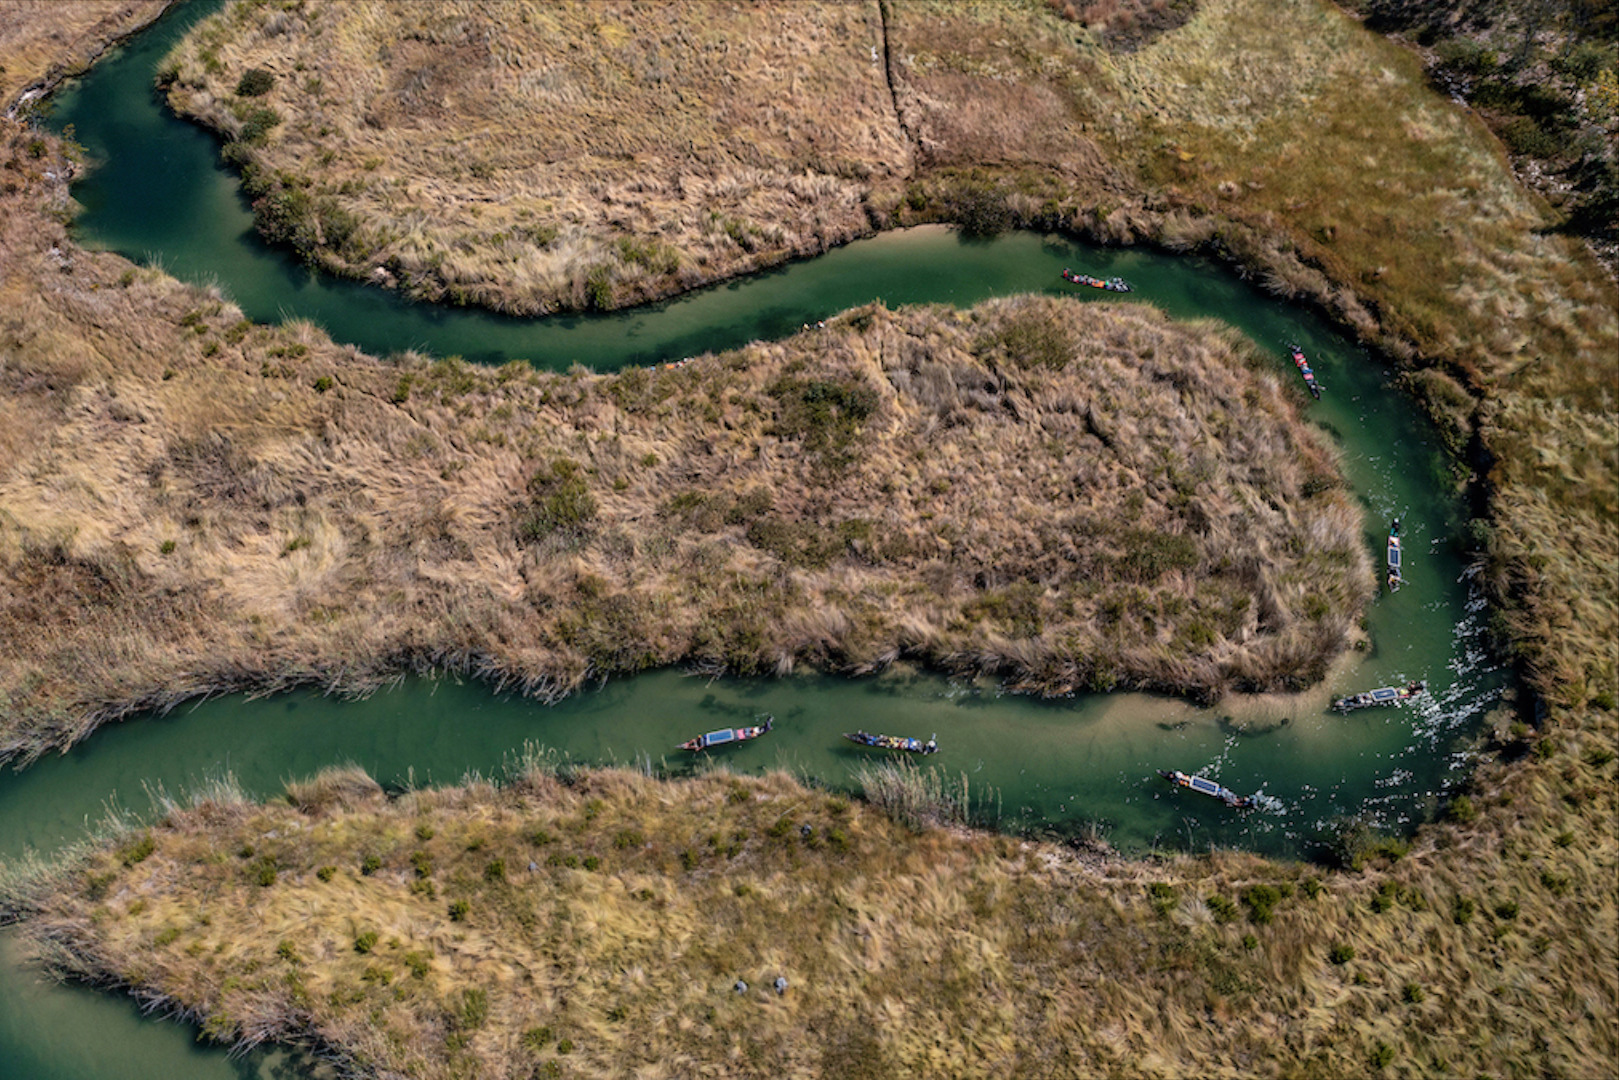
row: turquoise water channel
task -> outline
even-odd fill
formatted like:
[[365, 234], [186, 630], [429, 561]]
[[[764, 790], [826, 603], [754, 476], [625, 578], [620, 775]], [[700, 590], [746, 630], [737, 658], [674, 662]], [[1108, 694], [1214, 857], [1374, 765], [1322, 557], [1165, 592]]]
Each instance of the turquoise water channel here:
[[[705, 680], [669, 670], [618, 681], [550, 707], [453, 680], [410, 680], [358, 703], [303, 692], [268, 698], [227, 697], [106, 728], [70, 751], [0, 777], [0, 859], [59, 849], [115, 802], [140, 811], [157, 784], [173, 794], [225, 769], [261, 796], [329, 764], [355, 761], [387, 785], [457, 782], [468, 770], [493, 775], [527, 743], [579, 763], [620, 763], [676, 775], [695, 766], [674, 744], [697, 733], [773, 713], [775, 732], [714, 756], [740, 771], [786, 768], [816, 782], [844, 788], [871, 754], [839, 738], [854, 727], [940, 739], [941, 752], [927, 763], [967, 780], [986, 821], [1019, 831], [1100, 831], [1125, 851], [1235, 846], [1284, 857], [1307, 855], [1346, 816], [1400, 829], [1421, 820], [1468, 766], [1463, 747], [1504, 680], [1481, 646], [1482, 605], [1469, 587], [1458, 538], [1466, 521], [1433, 430], [1388, 383], [1392, 372], [1309, 313], [1266, 296], [1211, 262], [1134, 250], [1107, 250], [1030, 232], [971, 242], [942, 227], [899, 231], [659, 305], [620, 314], [524, 321], [474, 311], [405, 304], [390, 294], [317, 275], [258, 240], [232, 174], [219, 167], [214, 137], [166, 113], [150, 85], [158, 61], [211, 2], [183, 5], [55, 98], [50, 123], [72, 128], [96, 167], [77, 186], [80, 242], [157, 263], [186, 280], [215, 282], [253, 319], [311, 318], [338, 339], [380, 355], [411, 348], [487, 362], [520, 358], [558, 370], [579, 363], [601, 370], [670, 360], [791, 333], [830, 314], [865, 302], [971, 304], [988, 297], [1029, 291], [1067, 293], [1062, 267], [1133, 281], [1131, 301], [1155, 304], [1177, 318], [1214, 317], [1244, 330], [1294, 376], [1283, 345], [1296, 340], [1310, 356], [1327, 393], [1307, 413], [1341, 449], [1344, 472], [1368, 509], [1367, 544], [1378, 556], [1388, 518], [1402, 518], [1409, 585], [1396, 596], [1381, 595], [1368, 612], [1372, 649], [1343, 663], [1326, 685], [1292, 698], [1232, 699], [1211, 710], [1138, 694], [1041, 701], [905, 669], [861, 681], [809, 675], [773, 680]], [[151, 1023], [123, 998], [51, 984], [17, 963], [14, 937], [0, 934], [0, 1078], [305, 1076], [309, 1066], [272, 1054], [233, 1059], [194, 1045], [190, 1026]], [[1242, 793], [1262, 790], [1279, 802], [1275, 812], [1239, 814], [1158, 780], [1158, 768], [1201, 772]], [[1335, 695], [1425, 677], [1432, 692], [1411, 707], [1334, 715], [1326, 707]]]

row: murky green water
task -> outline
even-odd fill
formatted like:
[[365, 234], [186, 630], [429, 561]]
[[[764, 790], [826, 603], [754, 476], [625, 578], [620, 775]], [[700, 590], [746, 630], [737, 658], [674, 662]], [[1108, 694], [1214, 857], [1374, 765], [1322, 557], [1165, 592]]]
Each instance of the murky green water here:
[[[1213, 711], [1134, 694], [1040, 702], [907, 670], [858, 682], [815, 676], [763, 681], [705, 681], [668, 670], [617, 682], [553, 707], [501, 697], [476, 684], [413, 680], [359, 703], [297, 693], [268, 699], [223, 698], [104, 730], [70, 752], [0, 778], [0, 858], [68, 843], [112, 801], [145, 809], [149, 784], [175, 792], [225, 768], [262, 795], [331, 763], [357, 761], [386, 784], [454, 782], [471, 769], [490, 775], [527, 742], [542, 744], [578, 762], [635, 764], [677, 774], [694, 764], [672, 746], [693, 734], [771, 712], [778, 726], [767, 738], [722, 752], [735, 769], [783, 768], [838, 787], [871, 755], [838, 737], [854, 727], [939, 738], [943, 751], [928, 763], [967, 778], [985, 813], [1009, 828], [1078, 828], [1096, 822], [1123, 849], [1233, 845], [1287, 857], [1307, 853], [1339, 817], [1361, 813], [1391, 827], [1419, 820], [1466, 765], [1456, 751], [1498, 693], [1501, 679], [1479, 647], [1481, 605], [1469, 595], [1455, 541], [1463, 520], [1433, 432], [1385, 382], [1390, 374], [1311, 315], [1265, 297], [1221, 269], [1199, 260], [1094, 248], [1030, 233], [971, 243], [940, 227], [891, 234], [663, 305], [614, 316], [519, 321], [479, 312], [409, 306], [382, 292], [318, 277], [257, 240], [232, 176], [217, 167], [214, 138], [165, 114], [150, 90], [151, 70], [194, 16], [218, 6], [211, 2], [185, 6], [57, 98], [53, 124], [70, 124], [99, 167], [80, 186], [82, 242], [161, 262], [172, 274], [217, 283], [255, 320], [309, 317], [343, 340], [380, 354], [413, 347], [490, 362], [519, 357], [557, 369], [578, 362], [600, 369], [656, 362], [789, 333], [803, 324], [866, 301], [972, 303], [990, 296], [1030, 291], [1064, 292], [1063, 266], [1133, 280], [1135, 299], [1182, 317], [1214, 317], [1235, 325], [1276, 354], [1279, 371], [1292, 372], [1281, 345], [1300, 342], [1328, 392], [1309, 412], [1342, 446], [1346, 474], [1368, 507], [1368, 546], [1379, 553], [1387, 518], [1402, 517], [1409, 585], [1375, 603], [1367, 616], [1375, 648], [1317, 690], [1292, 700], [1229, 701]], [[16, 964], [14, 939], [0, 937], [0, 1077], [259, 1077], [304, 1071], [278, 1057], [231, 1058], [193, 1047], [190, 1027], [144, 1020], [123, 998], [47, 984]], [[1243, 793], [1261, 789], [1281, 802], [1279, 812], [1240, 814], [1163, 784], [1157, 768], [1202, 772]], [[1324, 710], [1333, 695], [1423, 677], [1434, 692], [1413, 707], [1334, 716]], [[1222, 717], [1273, 730], [1246, 737]]]

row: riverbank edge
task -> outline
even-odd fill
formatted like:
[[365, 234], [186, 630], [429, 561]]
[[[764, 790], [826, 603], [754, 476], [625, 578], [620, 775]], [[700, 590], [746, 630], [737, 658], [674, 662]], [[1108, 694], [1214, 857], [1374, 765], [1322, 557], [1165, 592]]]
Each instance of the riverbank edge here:
[[98, 44], [89, 55], [71, 62], [61, 61], [51, 64], [46, 73], [16, 93], [0, 110], [0, 116], [13, 120], [19, 111], [33, 103], [48, 98], [64, 81], [84, 75], [108, 52], [134, 37], [154, 24], [175, 7], [182, 0], [158, 0], [159, 7], [153, 13]]

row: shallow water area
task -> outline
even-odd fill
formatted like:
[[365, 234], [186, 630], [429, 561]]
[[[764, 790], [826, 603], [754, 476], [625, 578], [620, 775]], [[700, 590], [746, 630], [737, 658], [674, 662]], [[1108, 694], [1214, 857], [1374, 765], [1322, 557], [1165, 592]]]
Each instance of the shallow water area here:
[[[1470, 590], [1457, 539], [1465, 520], [1434, 431], [1388, 383], [1392, 373], [1311, 314], [1279, 302], [1205, 260], [1095, 247], [1030, 232], [971, 242], [940, 226], [892, 233], [649, 308], [612, 315], [521, 321], [483, 312], [406, 304], [387, 292], [319, 276], [258, 240], [233, 174], [219, 167], [215, 137], [166, 113], [150, 87], [154, 67], [186, 27], [219, 4], [186, 3], [58, 96], [51, 123], [71, 125], [97, 167], [74, 190], [86, 209], [77, 227], [82, 243], [154, 260], [185, 279], [216, 282], [252, 319], [313, 318], [336, 338], [380, 355], [411, 348], [494, 363], [520, 357], [554, 369], [658, 363], [791, 333], [867, 301], [969, 303], [1032, 290], [1115, 303], [1120, 297], [1063, 283], [1062, 268], [1129, 279], [1137, 290], [1121, 300], [1154, 304], [1177, 318], [1216, 318], [1240, 328], [1272, 355], [1279, 377], [1297, 379], [1283, 346], [1296, 341], [1308, 355], [1326, 395], [1301, 407], [1339, 444], [1346, 479], [1368, 507], [1366, 542], [1379, 566], [1388, 519], [1401, 517], [1408, 584], [1398, 595], [1380, 594], [1366, 614], [1369, 649], [1337, 666], [1326, 684], [1299, 695], [1227, 700], [1211, 710], [1136, 693], [1042, 701], [901, 668], [860, 681], [807, 674], [779, 680], [708, 680], [669, 670], [617, 681], [549, 708], [462, 681], [413, 679], [359, 702], [306, 692], [261, 699], [233, 695], [113, 726], [18, 773], [0, 773], [0, 860], [59, 848], [81, 836], [111, 801], [142, 812], [157, 788], [175, 796], [225, 770], [260, 797], [328, 765], [356, 762], [388, 786], [456, 782], [470, 770], [494, 777], [528, 744], [575, 763], [631, 765], [677, 776], [712, 761], [748, 773], [783, 767], [818, 783], [849, 789], [860, 766], [888, 758], [840, 738], [854, 728], [924, 738], [936, 733], [942, 750], [920, 764], [966, 780], [978, 814], [1005, 829], [1100, 834], [1125, 851], [1236, 846], [1286, 858], [1307, 854], [1346, 816], [1399, 828], [1429, 814], [1437, 794], [1466, 773], [1465, 745], [1503, 681], [1481, 646], [1483, 607]], [[0, 934], [0, 1077], [197, 1077], [305, 1075], [305, 1068], [272, 1056], [235, 1059], [194, 1045], [189, 1027], [149, 1022], [122, 998], [42, 983], [16, 963], [15, 935]], [[1158, 768], [1204, 774], [1244, 795], [1262, 789], [1281, 809], [1242, 814], [1160, 780]], [[1424, 677], [1431, 692], [1408, 706], [1331, 714], [1332, 697]], [[774, 714], [777, 728], [762, 739], [695, 757], [673, 749], [684, 738]]]

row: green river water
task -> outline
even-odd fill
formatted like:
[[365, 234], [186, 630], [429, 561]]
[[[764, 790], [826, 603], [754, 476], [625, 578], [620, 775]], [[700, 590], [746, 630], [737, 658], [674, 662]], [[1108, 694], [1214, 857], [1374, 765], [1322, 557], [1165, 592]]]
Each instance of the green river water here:
[[[357, 703], [298, 693], [263, 699], [223, 698], [106, 728], [67, 753], [0, 776], [0, 860], [71, 843], [112, 803], [144, 810], [149, 785], [174, 793], [225, 769], [262, 796], [328, 764], [355, 761], [387, 785], [455, 782], [471, 769], [490, 775], [527, 742], [578, 762], [631, 764], [674, 775], [694, 767], [673, 745], [694, 734], [771, 712], [777, 730], [723, 755], [738, 770], [786, 769], [840, 787], [870, 755], [838, 737], [853, 728], [938, 737], [943, 750], [927, 763], [967, 779], [987, 819], [1005, 828], [1063, 832], [1097, 825], [1123, 850], [1236, 846], [1286, 858], [1307, 855], [1347, 815], [1399, 830], [1422, 820], [1469, 765], [1464, 747], [1504, 680], [1481, 646], [1482, 603], [1470, 591], [1456, 540], [1465, 520], [1433, 431], [1386, 382], [1392, 372], [1309, 313], [1265, 296], [1210, 262], [1023, 233], [972, 243], [943, 228], [912, 229], [851, 244], [817, 258], [626, 314], [527, 321], [405, 303], [387, 293], [319, 276], [258, 241], [232, 174], [219, 168], [214, 137], [166, 113], [150, 86], [155, 65], [185, 28], [217, 2], [185, 4], [55, 97], [50, 124], [72, 127], [96, 168], [77, 185], [80, 242], [158, 263], [184, 279], [215, 282], [256, 321], [309, 317], [340, 340], [380, 354], [411, 348], [494, 363], [517, 357], [560, 370], [577, 362], [601, 370], [673, 359], [785, 334], [834, 312], [869, 301], [968, 304], [999, 294], [1070, 291], [1058, 276], [1063, 266], [1132, 280], [1140, 300], [1180, 317], [1215, 317], [1243, 329], [1292, 374], [1282, 344], [1296, 340], [1310, 356], [1326, 393], [1309, 414], [1342, 447], [1344, 471], [1368, 509], [1367, 545], [1378, 554], [1388, 518], [1402, 519], [1409, 585], [1396, 596], [1382, 595], [1367, 613], [1373, 646], [1314, 691], [1288, 699], [1229, 700], [1211, 711], [1137, 694], [1038, 701], [907, 669], [860, 681], [804, 674], [783, 680], [703, 680], [672, 670], [625, 679], [550, 707], [453, 680], [412, 680]], [[152, 1022], [126, 998], [49, 982], [19, 962], [15, 934], [0, 934], [0, 1079], [306, 1077], [311, 1068], [274, 1051], [233, 1058], [197, 1043], [190, 1025]], [[1262, 789], [1280, 809], [1241, 814], [1161, 782], [1157, 768], [1202, 772], [1244, 794]], [[1332, 696], [1422, 677], [1433, 691], [1412, 707], [1333, 715], [1326, 707]]]

